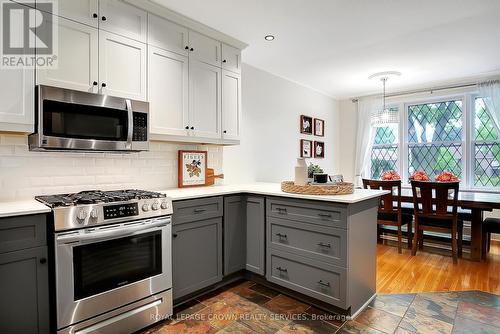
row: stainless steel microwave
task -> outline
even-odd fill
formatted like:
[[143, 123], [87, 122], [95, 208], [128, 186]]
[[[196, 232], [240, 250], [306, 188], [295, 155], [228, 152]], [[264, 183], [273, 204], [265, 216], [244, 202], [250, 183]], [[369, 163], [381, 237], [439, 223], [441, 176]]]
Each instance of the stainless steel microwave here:
[[148, 134], [149, 122], [149, 104], [145, 102], [110, 96], [41, 85], [37, 85], [36, 94], [35, 132], [29, 136], [29, 149], [35, 151], [47, 150], [62, 151], [72, 150], [79, 151], [134, 152], [148, 150], [149, 146]]

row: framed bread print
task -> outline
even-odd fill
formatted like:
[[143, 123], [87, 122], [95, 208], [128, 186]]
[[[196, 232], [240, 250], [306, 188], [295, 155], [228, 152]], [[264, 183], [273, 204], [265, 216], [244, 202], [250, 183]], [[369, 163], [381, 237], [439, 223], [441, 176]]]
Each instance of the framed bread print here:
[[314, 119], [314, 135], [317, 136], [323, 137], [324, 135], [324, 127], [325, 121], [321, 119], [315, 118]]
[[314, 157], [317, 158], [324, 158], [325, 150], [325, 146], [324, 142], [314, 141]]
[[190, 151], [178, 150], [178, 188], [204, 186], [206, 183], [207, 161], [207, 151]]
[[303, 139], [300, 142], [300, 157], [305, 158], [311, 158], [312, 156], [312, 141]]
[[300, 117], [300, 133], [312, 135], [313, 133], [313, 118], [308, 116], [302, 115]]

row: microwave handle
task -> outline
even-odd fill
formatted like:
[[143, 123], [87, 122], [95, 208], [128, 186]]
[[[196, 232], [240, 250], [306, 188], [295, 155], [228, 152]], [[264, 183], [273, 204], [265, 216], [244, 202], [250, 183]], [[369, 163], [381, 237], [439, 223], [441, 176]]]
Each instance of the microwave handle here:
[[132, 148], [133, 128], [133, 112], [130, 99], [127, 99], [125, 100], [126, 104], [126, 108], [128, 116], [128, 124], [127, 143], [127, 149], [131, 149]]

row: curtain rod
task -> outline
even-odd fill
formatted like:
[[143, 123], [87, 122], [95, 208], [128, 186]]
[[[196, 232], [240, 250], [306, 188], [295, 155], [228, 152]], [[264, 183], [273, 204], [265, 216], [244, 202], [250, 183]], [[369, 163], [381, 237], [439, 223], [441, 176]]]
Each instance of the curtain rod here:
[[[387, 94], [386, 97], [395, 97], [399, 96], [416, 94], [421, 93], [430, 92], [431, 94], [435, 91], [438, 91], [452, 89], [463, 88], [477, 86], [479, 82], [469, 83], [471, 82], [468, 83], [445, 86], [440, 86], [433, 88], [419, 89], [399, 92], [391, 93], [392, 94]], [[354, 103], [358, 102], [359, 98], [353, 98], [352, 101]], [[375, 94], [373, 95], [367, 95], [370, 96], [376, 96], [381, 94]]]

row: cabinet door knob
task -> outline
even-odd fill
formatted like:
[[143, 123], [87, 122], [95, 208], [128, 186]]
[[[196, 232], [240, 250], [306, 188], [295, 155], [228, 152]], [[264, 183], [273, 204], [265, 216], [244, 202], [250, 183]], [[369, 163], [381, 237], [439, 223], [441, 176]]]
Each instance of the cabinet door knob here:
[[93, 13], [92, 17], [94, 18], [98, 18], [98, 14], [97, 13]]
[[185, 49], [188, 50], [189, 50], [189, 46], [185, 46]]
[[97, 80], [96, 82], [95, 80], [93, 83], [94, 86], [97, 86], [98, 84]]
[[222, 62], [225, 63], [227, 62], [225, 58]]
[[192, 130], [196, 129], [192, 126], [191, 129]]
[[194, 51], [194, 47], [193, 49], [191, 46], [190, 51]]
[[225, 134], [228, 132], [225, 130], [222, 132]]
[[185, 129], [188, 130], [189, 128], [189, 126], [185, 126]]
[[102, 18], [102, 21], [106, 21], [107, 20], [106, 16], [102, 16], [101, 20]]
[[172, 235], [173, 238], [177, 238], [178, 236], [179, 235], [175, 233], [173, 234]]
[[42, 264], [44, 264], [48, 261], [47, 260], [46, 258], [42, 258], [38, 261]]
[[106, 83], [102, 83], [101, 85], [102, 87], [106, 87]]

